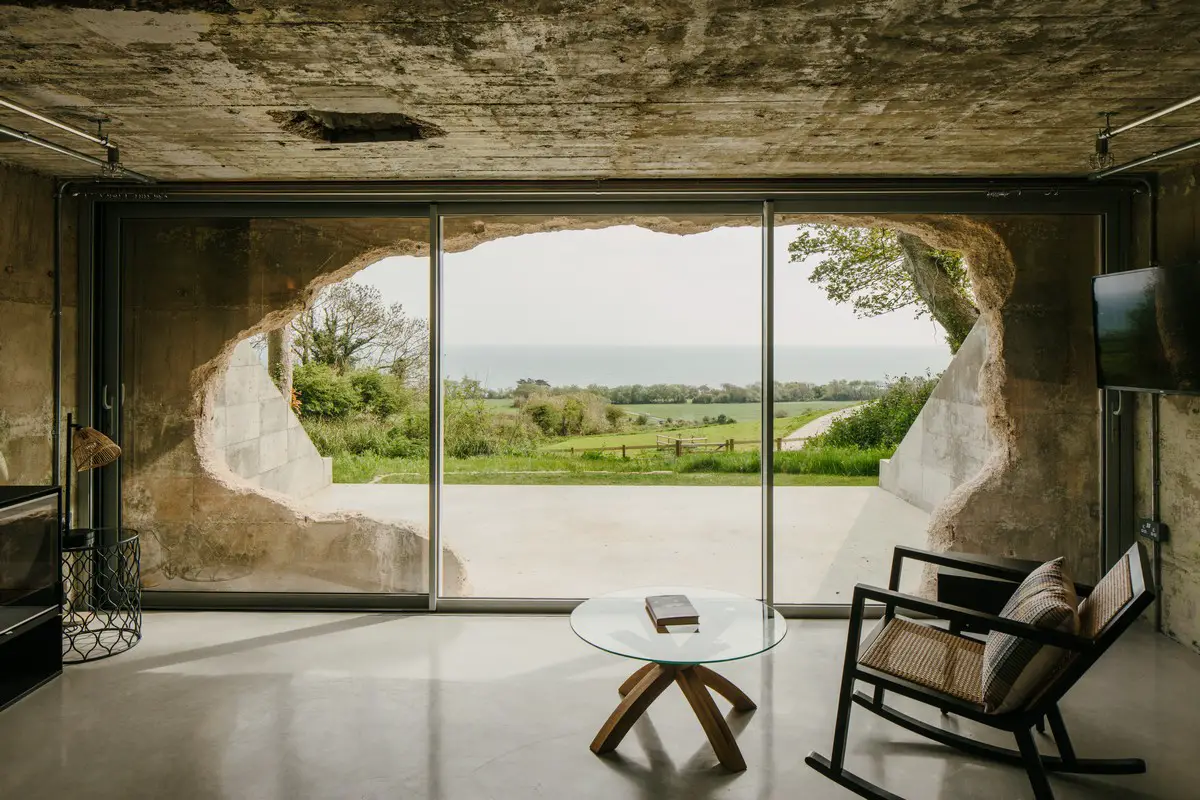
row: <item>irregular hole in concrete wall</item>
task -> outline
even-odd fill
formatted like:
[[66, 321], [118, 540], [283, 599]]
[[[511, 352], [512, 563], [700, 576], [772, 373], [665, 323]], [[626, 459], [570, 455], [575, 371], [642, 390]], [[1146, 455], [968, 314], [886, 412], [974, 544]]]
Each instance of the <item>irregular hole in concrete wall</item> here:
[[419, 141], [446, 135], [446, 131], [433, 123], [398, 112], [360, 113], [310, 110], [270, 112], [270, 116], [286, 131], [316, 142], [336, 144], [405, 141]]

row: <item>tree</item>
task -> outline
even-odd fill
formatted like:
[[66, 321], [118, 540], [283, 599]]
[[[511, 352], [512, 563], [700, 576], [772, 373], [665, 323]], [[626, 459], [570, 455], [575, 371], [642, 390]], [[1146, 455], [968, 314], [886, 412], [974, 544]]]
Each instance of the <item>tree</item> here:
[[952, 352], [956, 352], [979, 316], [962, 256], [956, 252], [934, 249], [912, 234], [880, 228], [849, 228], [826, 224], [805, 226], [789, 246], [790, 262], [800, 262], [814, 255], [823, 255], [824, 259], [813, 270], [809, 280], [823, 287], [829, 299], [837, 303], [850, 303], [860, 317], [872, 317], [915, 305], [919, 315], [929, 314], [945, 329]]
[[292, 322], [292, 349], [300, 364], [323, 364], [341, 373], [356, 367], [365, 366], [385, 369], [405, 382], [421, 382], [428, 357], [428, 325], [426, 320], [409, 316], [401, 304], [385, 305], [379, 288], [348, 281], [326, 288], [311, 306]]

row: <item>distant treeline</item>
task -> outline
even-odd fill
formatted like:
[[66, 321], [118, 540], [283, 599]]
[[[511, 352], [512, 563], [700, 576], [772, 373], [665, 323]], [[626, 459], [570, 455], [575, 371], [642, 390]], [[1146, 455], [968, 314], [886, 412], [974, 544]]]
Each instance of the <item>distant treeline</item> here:
[[[585, 392], [604, 397], [614, 405], [691, 403], [700, 404], [725, 403], [761, 403], [762, 395], [760, 382], [742, 386], [725, 383], [717, 387], [676, 384], [630, 385], [610, 387], [600, 385], [555, 387], [540, 379], [521, 379], [515, 388], [487, 391], [486, 396], [492, 399], [523, 399], [536, 394], [572, 394]], [[857, 380], [835, 380], [825, 384], [816, 384], [804, 382], [775, 382], [775, 402], [830, 401], [859, 401], [875, 399], [882, 395], [886, 387], [882, 382]]]

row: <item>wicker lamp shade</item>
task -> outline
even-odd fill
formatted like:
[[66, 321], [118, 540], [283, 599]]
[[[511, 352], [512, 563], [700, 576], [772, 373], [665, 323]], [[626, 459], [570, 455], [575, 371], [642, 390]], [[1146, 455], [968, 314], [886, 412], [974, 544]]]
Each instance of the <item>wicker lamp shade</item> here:
[[90, 427], [80, 427], [74, 433], [72, 439], [72, 459], [75, 469], [80, 472], [108, 465], [115, 461], [121, 454], [121, 448], [108, 437], [95, 429]]

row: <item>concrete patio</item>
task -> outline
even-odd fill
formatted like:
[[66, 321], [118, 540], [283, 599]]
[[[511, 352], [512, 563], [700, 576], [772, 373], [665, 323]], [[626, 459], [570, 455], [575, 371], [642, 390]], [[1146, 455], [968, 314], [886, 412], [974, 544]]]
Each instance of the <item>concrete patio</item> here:
[[[446, 485], [442, 527], [444, 543], [464, 561], [471, 597], [584, 597], [639, 585], [680, 584], [720, 588], [753, 596], [760, 594], [760, 491], [752, 487]], [[845, 603], [855, 582], [885, 583], [893, 545], [924, 546], [928, 514], [876, 487], [783, 487], [775, 489], [776, 601], [786, 603]], [[356, 511], [383, 521], [426, 521], [428, 504], [426, 485], [334, 484], [307, 501], [322, 511]], [[908, 576], [908, 589], [919, 581], [918, 571]]]

